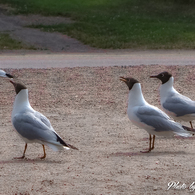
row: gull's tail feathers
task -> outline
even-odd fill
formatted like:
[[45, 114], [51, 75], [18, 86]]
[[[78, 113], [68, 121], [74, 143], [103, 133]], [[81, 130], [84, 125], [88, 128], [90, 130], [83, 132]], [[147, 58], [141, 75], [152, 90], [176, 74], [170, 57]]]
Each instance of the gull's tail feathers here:
[[182, 126], [185, 130], [191, 132], [195, 132], [195, 129], [189, 128], [191, 127], [183, 126]]
[[52, 149], [54, 151], [60, 151], [64, 149], [64, 148], [68, 150], [71, 149], [69, 147], [65, 147], [58, 143], [53, 143], [49, 142], [51, 143], [45, 142], [45, 146], [46, 145]]
[[183, 137], [190, 137], [194, 134], [195, 130], [185, 126], [181, 126], [183, 127], [176, 130], [178, 131], [175, 131], [176, 134]]
[[[74, 146], [70, 144], [67, 144], [69, 149], [72, 148], [70, 149], [80, 150]], [[65, 148], [67, 147], [65, 146], [64, 146]]]
[[70, 144], [65, 143], [59, 136], [59, 134], [58, 136], [56, 132], [55, 134], [57, 139], [55, 140], [44, 141], [45, 145], [46, 145], [52, 149], [52, 150], [56, 151], [60, 151], [64, 149], [69, 150], [69, 149], [73, 149], [77, 150], [79, 149], [74, 146]]
[[71, 149], [69, 148], [77, 150], [79, 149], [74, 146], [70, 144], [65, 143], [60, 137], [60, 136], [56, 134], [57, 138], [57, 142], [59, 143], [66, 149], [68, 149], [66, 148]]
[[192, 135], [192, 133], [191, 132], [187, 133], [189, 132], [174, 132], [178, 135], [184, 137], [191, 137]]

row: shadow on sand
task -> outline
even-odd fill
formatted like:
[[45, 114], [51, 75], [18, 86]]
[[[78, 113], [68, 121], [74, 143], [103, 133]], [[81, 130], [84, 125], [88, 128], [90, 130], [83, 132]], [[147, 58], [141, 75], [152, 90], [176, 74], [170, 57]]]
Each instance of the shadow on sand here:
[[119, 152], [110, 154], [110, 156], [118, 157], [125, 156], [129, 156], [127, 157], [134, 156], [157, 156], [168, 155], [166, 156], [171, 155], [180, 155], [189, 154], [184, 151], [169, 151], [157, 152], [153, 151], [148, 153], [136, 152]]
[[18, 159], [2, 160], [1, 159], [0, 164], [14, 164], [21, 163], [19, 164], [23, 163], [27, 164], [28, 163], [32, 164], [35, 163], [43, 163], [41, 164], [45, 163], [49, 164], [49, 163], [53, 164], [51, 163], [56, 163], [60, 164], [64, 162], [60, 161], [58, 161], [46, 159], [42, 159], [38, 158], [32, 159], [25, 158], [23, 159]]

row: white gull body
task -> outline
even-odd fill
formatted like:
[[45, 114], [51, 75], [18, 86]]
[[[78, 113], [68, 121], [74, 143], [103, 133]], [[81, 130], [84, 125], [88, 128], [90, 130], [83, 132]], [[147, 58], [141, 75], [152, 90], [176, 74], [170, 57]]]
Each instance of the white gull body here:
[[171, 78], [165, 83], [160, 86], [160, 99], [161, 105], [166, 113], [176, 120], [191, 121], [195, 119], [195, 101], [193, 101], [189, 98], [181, 94], [175, 90], [173, 86], [174, 79], [173, 77], [169, 77]]
[[128, 103], [128, 107], [127, 111], [128, 115], [129, 118], [132, 123], [140, 128], [145, 129], [149, 134], [161, 136], [171, 136], [175, 134], [179, 134], [178, 135], [187, 137], [192, 135], [190, 133], [183, 129], [182, 125], [171, 120], [170, 117], [158, 108], [147, 103], [144, 98], [141, 90], [141, 86], [140, 83], [136, 83], [130, 91], [129, 94]]
[[12, 116], [12, 123], [15, 129], [26, 143], [25, 149], [22, 158], [24, 158], [25, 150], [26, 152], [27, 143], [38, 143], [43, 145], [44, 155], [44, 159], [46, 155], [44, 145], [46, 145], [53, 149], [54, 151], [58, 151], [64, 149], [62, 148], [68, 149], [72, 148], [74, 149], [78, 149], [73, 146], [69, 144], [66, 144], [54, 130], [49, 120], [42, 114], [34, 110], [31, 106], [29, 102], [28, 95], [28, 90], [25, 86], [18, 83], [14, 83], [13, 81], [10, 81], [14, 86], [16, 90], [17, 95], [16, 95], [13, 107]]
[[[148, 132], [149, 136], [149, 148], [146, 152], [150, 152], [154, 147], [155, 135], [160, 136], [172, 136], [175, 134], [186, 137], [190, 137], [192, 133], [187, 131], [183, 128], [185, 128], [190, 131], [190, 128], [182, 126], [182, 125], [171, 120], [169, 116], [158, 108], [147, 103], [143, 96], [140, 83], [136, 80], [133, 78], [127, 78], [121, 77], [120, 80], [126, 83], [129, 88], [128, 106], [127, 111], [128, 116], [131, 122], [138, 127], [144, 129]], [[153, 135], [153, 142], [152, 144], [152, 139], [151, 135]]]
[[194, 120], [195, 118], [195, 101], [193, 101], [189, 98], [181, 94], [177, 91], [175, 90], [173, 86], [174, 80], [173, 76], [168, 72], [164, 71], [165, 72], [159, 73], [160, 74], [153, 76], [149, 76], [152, 78], [157, 78], [162, 81], [162, 85], [160, 87], [160, 99], [161, 105], [164, 111], [175, 120], [189, 121], [191, 126], [191, 128], [193, 128], [192, 124], [192, 120]]

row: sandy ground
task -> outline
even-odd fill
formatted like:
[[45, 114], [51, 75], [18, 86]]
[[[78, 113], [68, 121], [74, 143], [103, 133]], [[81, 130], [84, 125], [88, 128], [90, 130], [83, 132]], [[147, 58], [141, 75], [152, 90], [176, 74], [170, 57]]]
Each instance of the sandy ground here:
[[[28, 87], [30, 101], [33, 108], [41, 112], [49, 118], [54, 128], [65, 141], [79, 148], [79, 151], [72, 150], [60, 152], [53, 152], [50, 148], [46, 147], [47, 156], [45, 160], [38, 159], [43, 153], [41, 144], [29, 144], [26, 154], [27, 159], [15, 161], [14, 157], [21, 156], [24, 148], [24, 143], [14, 130], [11, 123], [11, 114], [15, 93], [14, 89], [7, 79], [0, 79], [1, 90], [0, 109], [1, 124], [0, 129], [1, 134], [0, 149], [0, 177], [1, 189], [0, 194], [21, 195], [46, 195], [50, 194], [61, 195], [101, 195], [110, 194], [114, 195], [161, 194], [190, 194], [190, 189], [178, 190], [174, 189], [166, 190], [170, 181], [185, 183], [188, 188], [195, 180], [195, 153], [194, 149], [195, 143], [194, 139], [171, 138], [157, 137], [154, 150], [146, 155], [139, 152], [148, 146], [148, 133], [132, 125], [126, 114], [128, 90], [127, 86], [118, 80], [120, 76], [132, 76], [141, 82], [144, 95], [148, 102], [159, 107], [159, 100], [158, 89], [161, 81], [149, 78], [149, 76], [168, 69], [175, 77], [175, 89], [195, 100], [194, 86], [195, 82], [195, 66], [144, 66], [112, 67], [95, 67], [36, 69], [9, 69], [5, 70], [14, 75]], [[181, 123], [187, 125], [189, 123]]]

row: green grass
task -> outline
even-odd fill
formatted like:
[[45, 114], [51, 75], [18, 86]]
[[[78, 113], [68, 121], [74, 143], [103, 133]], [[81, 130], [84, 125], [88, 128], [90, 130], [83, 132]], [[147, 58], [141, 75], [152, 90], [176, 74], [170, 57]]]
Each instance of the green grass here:
[[32, 48], [28, 47], [20, 42], [12, 39], [9, 35], [9, 34], [0, 33], [0, 50], [11, 50], [26, 49], [34, 49], [31, 47]]
[[191, 0], [150, 0], [146, 1], [142, 0], [66, 0], [15, 0], [2, 0], [2, 2], [10, 4], [13, 6], [17, 7], [17, 13], [27, 14], [30, 13], [36, 13], [46, 15], [56, 15], [67, 16], [73, 19], [76, 23], [68, 24], [64, 24], [48, 26], [39, 25], [34, 27], [42, 29], [46, 31], [58, 31], [75, 38], [86, 44], [99, 48], [127, 48], [172, 49], [184, 48], [195, 49], [195, 3]]

